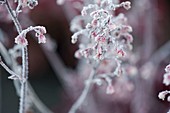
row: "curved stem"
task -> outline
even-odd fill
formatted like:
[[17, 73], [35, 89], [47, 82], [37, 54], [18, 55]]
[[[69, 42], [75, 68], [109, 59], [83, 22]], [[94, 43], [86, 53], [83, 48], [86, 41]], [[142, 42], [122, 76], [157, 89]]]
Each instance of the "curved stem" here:
[[93, 78], [96, 74], [96, 68], [99, 66], [97, 65], [98, 66], [94, 67], [90, 74], [89, 78], [86, 80], [85, 87], [80, 96], [77, 100], [73, 105], [68, 113], [76, 113], [77, 109], [81, 106], [87, 96], [87, 95], [90, 90], [92, 85], [91, 86]]

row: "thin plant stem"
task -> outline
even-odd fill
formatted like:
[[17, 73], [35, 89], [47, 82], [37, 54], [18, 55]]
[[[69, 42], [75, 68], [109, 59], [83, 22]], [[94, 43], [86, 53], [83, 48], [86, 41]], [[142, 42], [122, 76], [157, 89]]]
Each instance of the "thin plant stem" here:
[[92, 81], [94, 77], [96, 74], [96, 70], [98, 66], [98, 65], [95, 67], [94, 67], [90, 74], [88, 79], [86, 81], [85, 86], [81, 94], [77, 100], [73, 105], [68, 113], [76, 113], [77, 109], [81, 106], [87, 96], [87, 95], [90, 90], [92, 85], [91, 86], [92, 82]]
[[9, 74], [14, 75], [18, 77], [20, 76], [14, 72], [10, 69], [9, 69], [7, 65], [5, 65], [5, 64], [2, 60], [0, 56], [0, 64]]
[[[20, 102], [19, 113], [25, 113], [25, 103], [26, 99], [27, 87], [27, 81], [26, 81], [28, 77], [28, 55], [27, 46], [23, 47], [22, 48], [22, 69], [21, 84], [20, 98]], [[13, 21], [19, 35], [22, 31], [22, 28], [15, 13], [13, 11], [10, 4], [9, 4], [8, 0], [5, 0], [5, 5]]]

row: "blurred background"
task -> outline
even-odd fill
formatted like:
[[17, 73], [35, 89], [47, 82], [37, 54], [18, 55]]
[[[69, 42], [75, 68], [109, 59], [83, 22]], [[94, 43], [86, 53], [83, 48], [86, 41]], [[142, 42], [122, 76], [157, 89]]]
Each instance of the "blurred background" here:
[[[170, 62], [170, 11], [170, 0], [131, 0], [132, 4], [132, 8], [128, 11], [119, 8], [118, 12], [123, 12], [127, 16], [129, 23], [132, 27], [134, 40], [133, 44], [134, 48], [133, 50], [134, 54], [134, 64], [138, 69], [139, 74], [129, 81], [127, 82], [133, 84], [135, 88], [132, 92], [124, 91], [121, 88], [121, 92], [117, 95], [111, 96], [109, 95], [99, 94], [100, 88], [96, 87], [93, 90], [90, 94], [88, 101], [78, 113], [166, 113], [170, 107], [170, 104], [166, 101], [158, 100], [158, 93], [163, 90], [168, 90], [169, 88], [162, 83], [165, 66]], [[31, 25], [41, 25], [46, 27], [48, 33], [47, 37], [51, 37], [49, 43], [45, 45], [39, 45], [30, 32], [28, 35], [29, 47], [28, 45], [29, 53], [29, 81], [40, 100], [54, 113], [67, 113], [70, 108], [82, 90], [83, 86], [83, 82], [82, 78], [78, 77], [77, 71], [79, 62], [74, 56], [74, 52], [78, 49], [79, 46], [71, 44], [71, 39], [70, 22], [75, 16], [80, 14], [79, 10], [75, 8], [75, 4], [79, 4], [83, 3], [83, 0], [66, 0], [63, 5], [57, 5], [55, 0], [39, 0], [39, 4], [31, 11], [24, 10], [25, 12], [19, 18], [21, 25], [25, 28]], [[18, 113], [19, 99], [12, 80], [7, 79], [9, 75], [0, 65], [0, 113]], [[8, 16], [4, 6], [0, 6], [0, 42], [8, 49], [12, 48], [14, 44], [14, 39], [17, 35], [16, 30], [12, 22]], [[27, 113], [47, 113], [45, 112], [40, 112], [32, 103], [31, 105], [28, 100], [28, 104], [31, 109]], [[93, 107], [90, 103], [90, 97], [93, 97]], [[18, 62], [20, 62], [21, 58], [17, 58]], [[65, 70], [67, 70], [67, 74], [65, 75]], [[48, 44], [51, 45], [49, 48]]]

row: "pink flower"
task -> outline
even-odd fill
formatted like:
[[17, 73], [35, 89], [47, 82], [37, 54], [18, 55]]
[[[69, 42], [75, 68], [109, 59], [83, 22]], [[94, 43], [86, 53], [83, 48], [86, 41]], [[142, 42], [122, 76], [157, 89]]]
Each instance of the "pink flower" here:
[[170, 64], [166, 66], [165, 71], [168, 73], [170, 73]]
[[165, 73], [163, 77], [165, 78], [163, 78], [163, 82], [166, 86], [170, 85], [170, 73]]
[[19, 44], [23, 46], [27, 46], [28, 44], [28, 42], [26, 38], [20, 35], [15, 38], [15, 43]]
[[40, 34], [36, 37], [38, 37], [38, 43], [46, 43], [46, 37], [42, 34]]

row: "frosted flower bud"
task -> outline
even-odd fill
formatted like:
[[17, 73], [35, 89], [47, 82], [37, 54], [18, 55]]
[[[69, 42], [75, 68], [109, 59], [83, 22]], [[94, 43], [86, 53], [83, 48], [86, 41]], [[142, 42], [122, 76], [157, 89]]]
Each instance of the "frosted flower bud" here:
[[133, 38], [131, 34], [126, 33], [125, 35], [124, 33], [124, 37], [128, 40], [127, 41], [131, 43], [133, 42]]
[[74, 34], [73, 34], [71, 38], [71, 41], [74, 45], [77, 41], [78, 37], [76, 33]]
[[20, 35], [18, 35], [15, 39], [15, 43], [23, 46], [27, 46], [28, 44], [28, 42], [26, 38]]
[[125, 52], [121, 49], [116, 51], [118, 52], [117, 53], [118, 57], [122, 57], [125, 56]]
[[113, 94], [115, 91], [113, 86], [112, 85], [108, 85], [106, 89], [106, 94]]
[[128, 32], [132, 32], [133, 30], [131, 26], [127, 26], [124, 28], [126, 28]]
[[165, 71], [169, 73], [170, 73], [170, 64], [166, 66]]
[[74, 56], [77, 58], [81, 58], [82, 56], [81, 52], [79, 50], [75, 52]]
[[131, 8], [131, 2], [127, 1], [125, 2], [122, 3], [122, 4], [125, 9], [128, 10]]
[[165, 73], [163, 76], [163, 82], [166, 86], [170, 85], [170, 73]]
[[166, 95], [168, 94], [168, 91], [163, 91], [161, 92], [160, 92], [158, 96], [159, 98], [160, 99], [164, 100]]
[[96, 38], [95, 36], [95, 41], [98, 42], [106, 42], [106, 37], [102, 36], [97, 36]]
[[87, 15], [87, 8], [85, 6], [81, 12], [82, 17], [83, 16]]
[[86, 25], [86, 29], [91, 29], [92, 27], [93, 26], [89, 23]]
[[38, 37], [38, 43], [46, 43], [46, 37], [42, 34], [41, 33]]
[[36, 0], [28, 0], [27, 3], [28, 7], [31, 9], [32, 9], [36, 6], [38, 5], [38, 1]]

